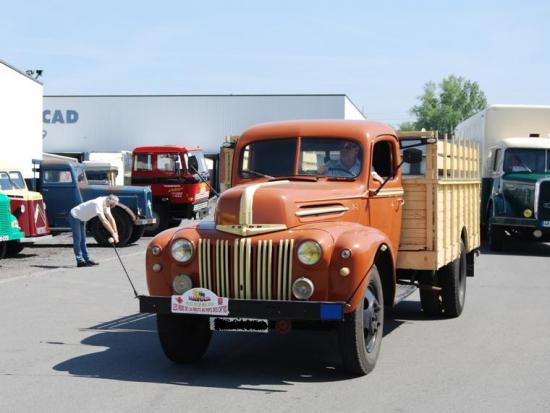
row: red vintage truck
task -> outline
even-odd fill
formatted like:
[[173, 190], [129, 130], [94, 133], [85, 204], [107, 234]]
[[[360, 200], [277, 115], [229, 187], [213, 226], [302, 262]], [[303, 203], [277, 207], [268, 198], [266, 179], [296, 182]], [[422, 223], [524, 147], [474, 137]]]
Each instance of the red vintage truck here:
[[50, 230], [46, 214], [46, 207], [41, 194], [33, 191], [29, 191], [21, 173], [18, 168], [10, 166], [5, 163], [0, 163], [0, 190], [9, 197], [10, 203], [11, 213], [17, 218], [21, 231], [25, 234], [24, 238], [7, 242], [6, 250], [8, 255], [14, 255], [20, 253], [24, 248], [26, 244], [32, 243], [39, 239], [51, 237]]
[[440, 139], [432, 131], [398, 135], [391, 127], [374, 121], [282, 121], [257, 126], [248, 130], [238, 139], [232, 152], [231, 185], [219, 198], [213, 222], [203, 221], [186, 227], [166, 230], [153, 238], [146, 252], [146, 272], [149, 295], [139, 296], [141, 313], [156, 313], [159, 338], [166, 356], [174, 362], [187, 363], [200, 359], [206, 351], [213, 331], [265, 332], [273, 328], [286, 333], [292, 328], [335, 328], [344, 367], [353, 374], [364, 375], [374, 368], [381, 348], [385, 306], [391, 306], [419, 287], [422, 310], [429, 316], [458, 317], [464, 309], [466, 292], [466, 276], [474, 276], [474, 256], [479, 246], [479, 150], [472, 142]]
[[165, 229], [179, 224], [179, 220], [187, 218], [201, 218], [209, 213], [208, 201], [210, 193], [208, 185], [209, 175], [203, 152], [199, 147], [171, 146], [147, 146], [135, 148], [133, 152], [131, 179], [131, 185], [142, 185], [151, 187], [153, 196], [153, 210], [157, 224], [146, 227], [146, 234], [153, 235]]

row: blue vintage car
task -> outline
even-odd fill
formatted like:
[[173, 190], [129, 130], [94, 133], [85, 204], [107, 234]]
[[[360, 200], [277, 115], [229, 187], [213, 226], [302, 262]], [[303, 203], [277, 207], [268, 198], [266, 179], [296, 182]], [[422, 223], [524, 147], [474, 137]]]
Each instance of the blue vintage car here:
[[[112, 211], [119, 233], [119, 247], [135, 242], [143, 235], [146, 225], [150, 225], [155, 223], [152, 210], [152, 193], [148, 187], [89, 185], [83, 168], [81, 164], [65, 161], [43, 161], [40, 166], [37, 189], [42, 193], [46, 206], [47, 217], [53, 234], [71, 230], [68, 219], [70, 210], [79, 203], [110, 194], [114, 194], [119, 197], [121, 203]], [[109, 245], [107, 240], [110, 236], [97, 217], [88, 222], [87, 229], [100, 245]]]

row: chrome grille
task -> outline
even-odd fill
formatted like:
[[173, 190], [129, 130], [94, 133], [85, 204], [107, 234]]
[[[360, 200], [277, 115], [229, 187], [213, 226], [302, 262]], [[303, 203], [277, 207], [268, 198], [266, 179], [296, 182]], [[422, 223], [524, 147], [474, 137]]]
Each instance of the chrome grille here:
[[263, 240], [253, 244], [252, 238], [242, 238], [232, 241], [220, 240], [200, 239], [198, 245], [199, 275], [200, 286], [214, 291], [217, 295], [231, 298], [248, 299], [283, 300], [291, 300], [292, 267], [294, 240], [281, 240], [275, 243], [271, 240]]
[[550, 220], [550, 180], [547, 180], [540, 183], [538, 198], [535, 202], [538, 202], [538, 214], [537, 218], [541, 220]]

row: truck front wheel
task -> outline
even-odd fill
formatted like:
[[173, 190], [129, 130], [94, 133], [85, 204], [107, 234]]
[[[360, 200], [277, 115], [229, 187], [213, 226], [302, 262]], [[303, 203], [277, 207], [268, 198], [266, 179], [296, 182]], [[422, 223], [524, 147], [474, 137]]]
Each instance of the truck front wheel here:
[[441, 315], [442, 309], [442, 305], [439, 291], [430, 290], [426, 288], [430, 286], [434, 287], [438, 287], [437, 274], [435, 271], [424, 270], [426, 271], [419, 271], [418, 278], [419, 282], [425, 287], [419, 289], [420, 299], [422, 310], [427, 317], [437, 317]]
[[493, 215], [493, 209], [492, 204], [489, 208], [487, 221], [486, 228], [486, 238], [489, 249], [495, 251], [501, 251], [503, 248], [504, 237], [505, 235], [503, 230], [497, 225], [492, 224], [490, 220]]
[[464, 243], [461, 242], [460, 256], [446, 266], [441, 269], [441, 273], [439, 277], [442, 289], [441, 293], [444, 312], [444, 316], [451, 318], [458, 317], [462, 312], [465, 304], [466, 286], [466, 278], [467, 274], [466, 269], [467, 264]]
[[5, 257], [7, 249], [7, 242], [5, 241], [0, 241], [0, 259], [3, 259]]
[[209, 319], [205, 317], [197, 317], [181, 315], [167, 314], [157, 314], [157, 324], [158, 334], [162, 348], [167, 358], [176, 363], [191, 363], [200, 360], [208, 348], [212, 333], [209, 327]]
[[131, 244], [134, 243], [140, 239], [143, 235], [145, 231], [145, 226], [143, 225], [133, 225], [132, 232], [129, 239], [128, 238], [127, 244]]
[[153, 205], [153, 215], [156, 220], [156, 224], [148, 225], [145, 229], [145, 236], [154, 236], [163, 231], [169, 227], [171, 221], [171, 217], [168, 208], [162, 204], [158, 203]]
[[[116, 223], [119, 237], [119, 242], [116, 246], [126, 246], [132, 233], [133, 224], [131, 219], [125, 211], [119, 208], [114, 208], [111, 212]], [[108, 239], [112, 236], [105, 228], [99, 219], [96, 217], [90, 221], [89, 228], [92, 235], [100, 246], [110, 246]]]
[[369, 283], [365, 291], [364, 298], [355, 310], [351, 313], [345, 315], [343, 323], [338, 328], [338, 336], [340, 351], [344, 366], [349, 372], [359, 375], [365, 375], [374, 369], [380, 351], [383, 332], [384, 314], [384, 306], [382, 285], [379, 273], [376, 266], [374, 264], [368, 277]]

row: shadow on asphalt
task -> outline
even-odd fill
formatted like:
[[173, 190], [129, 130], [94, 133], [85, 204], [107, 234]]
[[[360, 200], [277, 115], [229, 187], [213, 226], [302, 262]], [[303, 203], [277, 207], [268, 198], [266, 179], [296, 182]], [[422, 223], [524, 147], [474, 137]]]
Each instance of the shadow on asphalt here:
[[483, 244], [481, 250], [481, 254], [486, 255], [529, 256], [546, 257], [550, 257], [550, 243], [545, 243], [512, 239], [506, 239], [504, 242], [502, 251], [491, 251], [487, 246]]
[[[163, 383], [192, 386], [226, 388], [267, 392], [285, 392], [269, 386], [291, 385], [295, 382], [327, 382], [353, 379], [341, 367], [337, 337], [334, 331], [309, 331], [293, 330], [290, 334], [282, 335], [276, 332], [265, 334], [231, 333], [214, 333], [209, 349], [202, 360], [192, 365], [177, 365], [169, 361], [163, 354], [156, 332], [156, 319], [154, 315], [137, 314], [91, 327], [85, 330], [98, 332], [82, 341], [83, 345], [100, 347], [98, 351], [64, 361], [54, 366], [53, 370], [67, 372], [74, 376], [140, 382]], [[408, 320], [416, 319], [412, 314], [419, 311], [419, 306], [403, 306], [398, 319], [392, 315], [386, 317], [384, 336], [388, 335]], [[58, 342], [49, 344], [64, 345]]]

